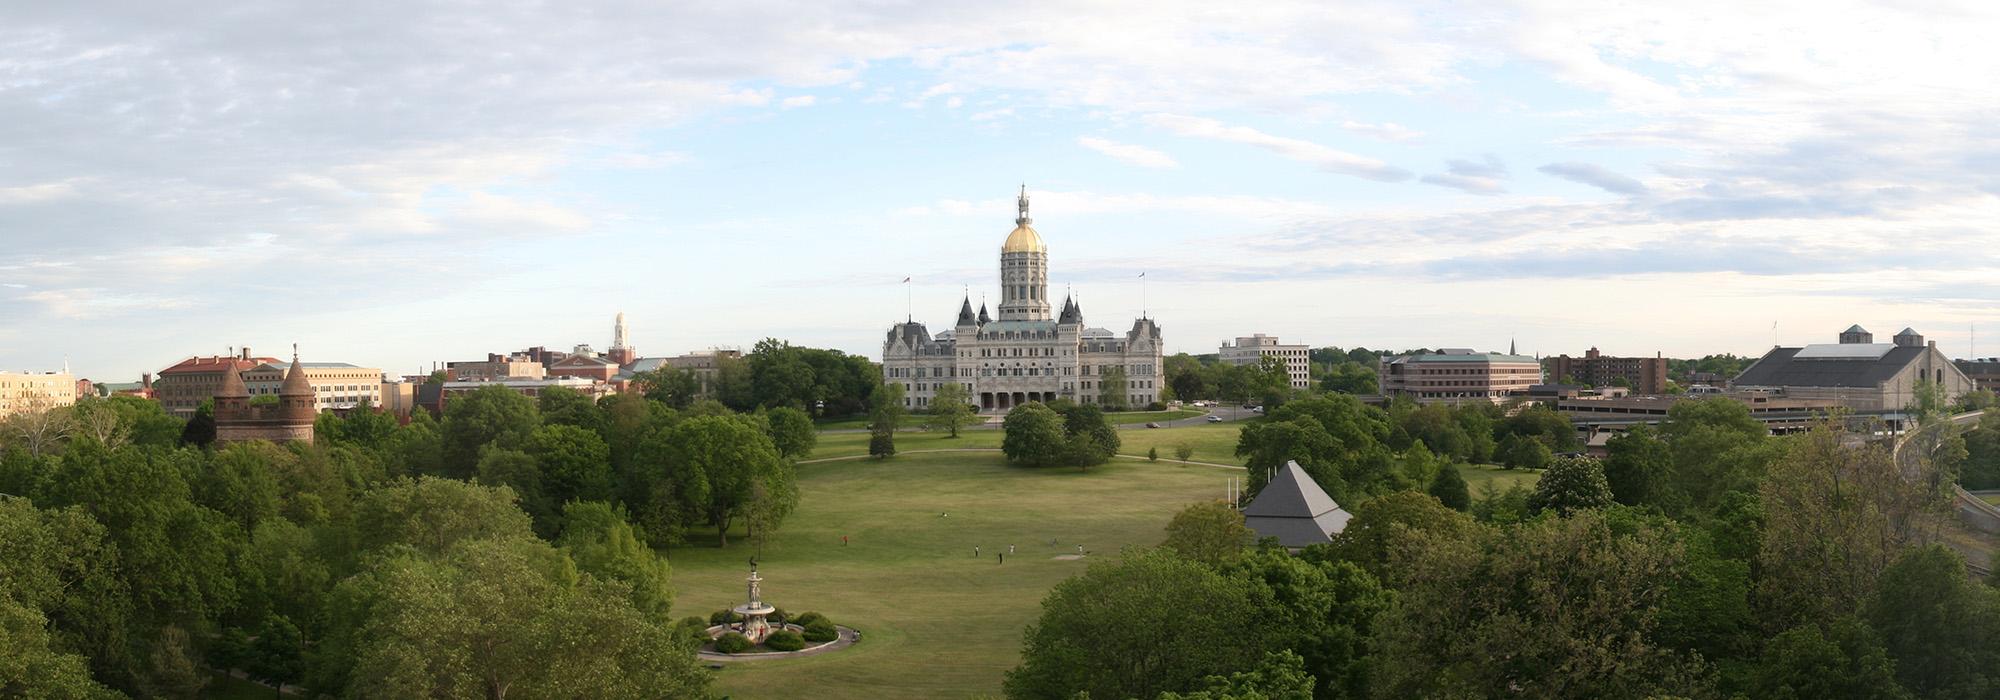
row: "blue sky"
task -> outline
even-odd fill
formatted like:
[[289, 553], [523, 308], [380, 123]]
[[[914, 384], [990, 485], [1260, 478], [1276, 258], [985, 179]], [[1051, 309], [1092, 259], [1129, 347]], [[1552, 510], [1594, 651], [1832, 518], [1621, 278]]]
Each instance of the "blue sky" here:
[[1660, 8], [1528, 1], [1484, 4], [1266, 2], [1248, 10], [1205, 3], [603, 3], [588, 12], [538, 3], [388, 3], [138, 7], [68, 3], [0, 8], [0, 368], [53, 369], [67, 359], [80, 375], [115, 381], [234, 345], [392, 370], [530, 346], [608, 345], [612, 314], [626, 312], [643, 353], [670, 354], [773, 337], [876, 356], [883, 329], [903, 316], [907, 275], [917, 320], [948, 324], [963, 290], [991, 291], [1018, 184], [1027, 182], [1057, 285], [1076, 289], [1091, 324], [1122, 329], [1146, 306], [1176, 351], [1212, 352], [1218, 340], [1259, 331], [1323, 346], [1504, 348], [1511, 339], [1525, 352], [1697, 355], [1821, 341], [1857, 321], [1883, 334], [1914, 325], [1956, 356], [2000, 307], [2000, 174], [2000, 60], [1989, 39], [2000, 23], [1986, 5], [1678, 3]]

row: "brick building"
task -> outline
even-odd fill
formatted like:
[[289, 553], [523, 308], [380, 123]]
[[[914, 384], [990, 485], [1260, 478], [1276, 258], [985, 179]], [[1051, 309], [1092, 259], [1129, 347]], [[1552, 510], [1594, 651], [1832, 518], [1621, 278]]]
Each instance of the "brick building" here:
[[1637, 394], [1664, 394], [1667, 390], [1668, 360], [1658, 356], [1651, 358], [1605, 356], [1594, 346], [1581, 357], [1561, 355], [1546, 359], [1549, 378], [1556, 383], [1574, 383], [1597, 387], [1617, 385], [1620, 379]]

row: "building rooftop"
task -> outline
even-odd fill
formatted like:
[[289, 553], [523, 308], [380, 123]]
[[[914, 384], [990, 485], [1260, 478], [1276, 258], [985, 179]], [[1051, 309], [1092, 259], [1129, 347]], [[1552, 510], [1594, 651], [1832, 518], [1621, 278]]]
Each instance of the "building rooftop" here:
[[1396, 356], [1387, 361], [1391, 363], [1425, 362], [1465, 362], [1472, 363], [1495, 362], [1515, 362], [1539, 364], [1540, 360], [1534, 357], [1493, 353], [1475, 353], [1467, 354], [1453, 352], [1443, 354], [1433, 353]]
[[1352, 516], [1337, 505], [1325, 492], [1295, 461], [1288, 461], [1285, 466], [1277, 470], [1271, 480], [1243, 510], [1246, 524], [1261, 537], [1275, 537], [1285, 547], [1301, 547], [1328, 542], [1333, 534], [1341, 532]]
[[[1874, 388], [1894, 377], [1909, 364], [1930, 351], [1927, 347], [1899, 346], [1883, 344], [1809, 345], [1803, 348], [1774, 348], [1736, 377], [1731, 384], [1740, 387], [1835, 387]], [[1832, 348], [1856, 348], [1862, 350], [1851, 354], [1837, 353]]]

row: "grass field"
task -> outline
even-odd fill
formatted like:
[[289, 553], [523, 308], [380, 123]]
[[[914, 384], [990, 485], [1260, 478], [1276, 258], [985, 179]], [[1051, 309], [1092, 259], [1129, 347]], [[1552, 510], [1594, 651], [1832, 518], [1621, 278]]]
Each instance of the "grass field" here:
[[2000, 505], [2000, 493], [1988, 493], [1980, 495], [1980, 498], [1991, 504]]
[[[1172, 514], [1187, 504], [1219, 495], [1228, 472], [1216, 468], [1122, 460], [1088, 470], [1010, 468], [997, 453], [903, 455], [886, 461], [855, 460], [800, 466], [801, 504], [760, 558], [766, 601], [791, 611], [817, 610], [865, 634], [857, 646], [826, 656], [732, 665], [719, 673], [717, 690], [736, 698], [956, 698], [998, 695], [1003, 673], [1017, 662], [1022, 628], [1039, 614], [1039, 601], [1054, 584], [1083, 570], [1089, 560], [1113, 556], [1124, 545], [1157, 545]], [[750, 547], [740, 542], [728, 548], [684, 546], [671, 550], [676, 616], [700, 615], [741, 602]], [[1053, 556], [1073, 553], [1080, 542], [1093, 554], [1084, 561], [1055, 560]], [[1019, 548], [1003, 565], [994, 557], [1011, 543]], [[973, 545], [983, 548], [983, 557], [973, 558]]]
[[[1107, 417], [1110, 422], [1118, 425], [1177, 420], [1203, 415], [1208, 412], [1198, 409], [1177, 409], [1165, 411], [1139, 411], [1108, 413]], [[836, 419], [823, 419], [815, 421], [815, 426], [820, 430], [866, 430], [870, 421], [865, 417], [849, 417]], [[925, 416], [916, 414], [907, 414], [898, 420], [898, 430], [916, 430], [923, 426]], [[982, 420], [987, 416], [981, 415]]]

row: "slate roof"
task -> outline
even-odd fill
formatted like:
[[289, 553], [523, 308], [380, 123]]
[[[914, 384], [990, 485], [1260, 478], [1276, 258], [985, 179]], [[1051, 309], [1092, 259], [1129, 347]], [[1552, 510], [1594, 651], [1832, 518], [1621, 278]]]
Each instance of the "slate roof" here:
[[1877, 357], [1806, 359], [1796, 358], [1803, 348], [1774, 348], [1735, 378], [1731, 384], [1740, 387], [1827, 387], [1878, 388], [1929, 351], [1926, 347], [1898, 347], [1891, 348]]
[[1338, 506], [1325, 492], [1295, 461], [1288, 461], [1284, 467], [1277, 470], [1272, 479], [1242, 511], [1247, 525], [1261, 537], [1276, 537], [1283, 546], [1296, 548], [1328, 542], [1332, 535], [1342, 531], [1352, 515]]

